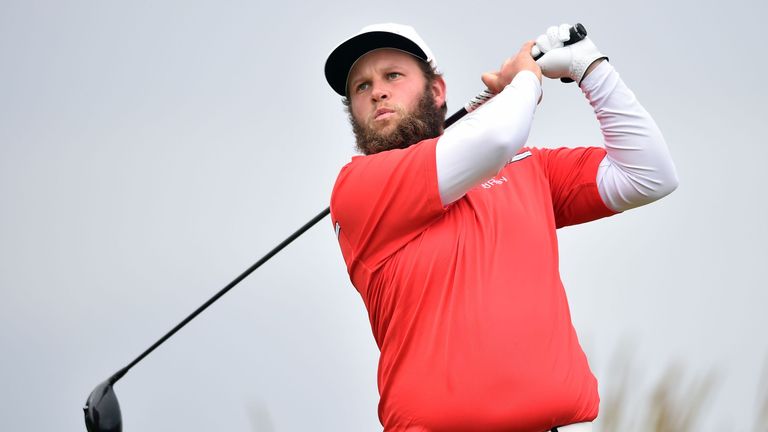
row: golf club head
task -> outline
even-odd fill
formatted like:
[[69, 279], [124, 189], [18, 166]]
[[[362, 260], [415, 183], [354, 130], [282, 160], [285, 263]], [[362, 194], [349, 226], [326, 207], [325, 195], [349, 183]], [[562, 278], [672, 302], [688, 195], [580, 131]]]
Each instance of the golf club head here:
[[120, 407], [111, 382], [107, 380], [98, 385], [90, 394], [83, 409], [85, 417], [85, 421], [88, 432], [122, 432], [122, 421]]

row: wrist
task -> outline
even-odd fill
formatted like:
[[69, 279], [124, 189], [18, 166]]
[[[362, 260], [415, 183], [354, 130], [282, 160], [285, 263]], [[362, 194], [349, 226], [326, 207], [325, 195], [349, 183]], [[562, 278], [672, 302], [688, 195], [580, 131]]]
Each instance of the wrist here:
[[588, 67], [585, 72], [581, 79], [582, 82], [599, 64], [608, 59], [606, 58], [608, 57], [600, 57], [592, 62]]

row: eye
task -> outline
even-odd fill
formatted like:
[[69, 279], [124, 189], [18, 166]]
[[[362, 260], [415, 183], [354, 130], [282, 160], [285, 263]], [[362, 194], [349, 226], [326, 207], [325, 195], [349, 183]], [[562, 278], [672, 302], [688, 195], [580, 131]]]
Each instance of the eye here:
[[358, 84], [356, 88], [355, 89], [356, 92], [359, 93], [368, 89], [370, 85], [370, 83], [368, 82], [363, 82], [359, 84]]
[[395, 79], [401, 76], [402, 76], [402, 74], [398, 72], [391, 72], [387, 74], [387, 78], [391, 80]]

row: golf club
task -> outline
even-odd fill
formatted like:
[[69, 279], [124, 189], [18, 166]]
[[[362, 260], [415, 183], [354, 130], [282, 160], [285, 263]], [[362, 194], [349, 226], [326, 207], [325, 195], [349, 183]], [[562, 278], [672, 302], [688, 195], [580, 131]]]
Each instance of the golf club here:
[[[101, 383], [90, 393], [83, 408], [87, 430], [91, 432], [122, 432], [122, 419], [120, 406], [112, 386], [120, 379], [134, 366], [198, 315], [254, 271], [330, 213], [330, 206], [319, 213], [295, 232], [271, 250], [178, 324], [130, 363]], [[473, 111], [495, 95], [489, 91], [485, 90], [445, 121], [445, 128], [450, 126], [468, 113]], [[568, 45], [575, 43], [583, 39], [587, 35], [585, 27], [579, 23], [570, 28], [570, 39], [563, 44]]]
[[[473, 98], [463, 107], [455, 113], [446, 119], [445, 124], [446, 128], [450, 126], [468, 113], [473, 111], [493, 97], [495, 94], [486, 89]], [[577, 23], [569, 28], [569, 39], [563, 42], [564, 46], [571, 45], [583, 39], [587, 36], [587, 32], [585, 28], [581, 23]], [[561, 78], [561, 81], [567, 83], [573, 81], [568, 78]], [[533, 59], [537, 60], [544, 55], [540, 54]]]

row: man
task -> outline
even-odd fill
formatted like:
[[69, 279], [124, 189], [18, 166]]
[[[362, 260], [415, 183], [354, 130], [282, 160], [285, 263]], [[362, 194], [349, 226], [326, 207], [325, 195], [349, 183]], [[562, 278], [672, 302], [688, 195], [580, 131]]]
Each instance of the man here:
[[[483, 82], [497, 96], [443, 133], [446, 86], [430, 50], [411, 26], [380, 24], [368, 27], [333, 50], [324, 69], [330, 86], [343, 97], [361, 153], [340, 171], [331, 200], [332, 219], [352, 283], [363, 297], [380, 353], [378, 383], [380, 394], [379, 417], [386, 431], [589, 431], [598, 411], [597, 385], [574, 331], [558, 269], [556, 228], [606, 217], [656, 200], [676, 189], [678, 178], [658, 127], [589, 38], [566, 47], [569, 25], [555, 26], [505, 61], [500, 70], [482, 75]], [[537, 149], [524, 147], [540, 97], [542, 76], [575, 80], [595, 110], [605, 140], [604, 147]], [[531, 53], [545, 55], [535, 62]]]

